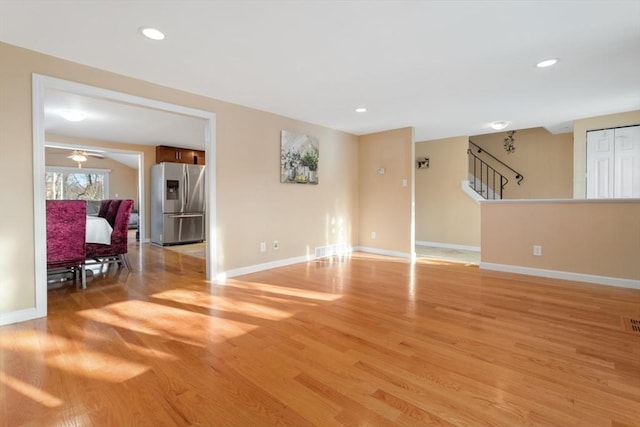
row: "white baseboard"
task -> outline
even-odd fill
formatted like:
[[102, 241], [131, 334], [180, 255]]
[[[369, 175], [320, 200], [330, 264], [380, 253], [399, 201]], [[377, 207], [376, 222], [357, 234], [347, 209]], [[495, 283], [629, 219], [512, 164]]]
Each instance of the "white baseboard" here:
[[46, 313], [42, 314], [39, 314], [35, 307], [26, 309], [15, 311], [4, 314], [0, 314], [0, 326], [26, 321], [46, 316]]
[[225, 272], [218, 275], [218, 278], [231, 277], [258, 272], [271, 269], [290, 265], [298, 263], [310, 261], [316, 257], [310, 256], [301, 256], [299, 257], [289, 258], [255, 265], [243, 267], [235, 269], [229, 270]]
[[[314, 254], [311, 254], [302, 256], [279, 260], [260, 264], [243, 267], [226, 271], [227, 272], [220, 273], [216, 276], [216, 280], [223, 281], [224, 279], [241, 275], [248, 274], [299, 263], [307, 262], [322, 258], [317, 256]], [[327, 256], [334, 256], [349, 255], [353, 250], [353, 248], [343, 245], [329, 245], [339, 248], [339, 253], [331, 253]]]
[[481, 262], [479, 267], [482, 269], [536, 276], [557, 279], [576, 281], [611, 286], [621, 287], [635, 289], [640, 289], [640, 280], [627, 279], [604, 276], [599, 276], [579, 273], [551, 270], [500, 264]]
[[480, 252], [480, 246], [473, 246], [453, 244], [435, 242], [421, 241], [416, 241], [415, 244], [419, 246], [423, 246], [443, 248], [450, 249], [464, 250], [469, 251]]
[[[499, 264], [481, 262], [479, 267], [483, 269], [550, 278], [583, 282], [604, 285], [636, 289], [640, 289], [640, 280], [626, 279], [569, 272]], [[310, 255], [295, 257], [230, 270], [218, 275], [218, 280], [271, 269], [314, 260], [316, 256]], [[411, 253], [360, 246], [356, 246], [351, 251], [356, 251], [386, 256], [411, 259]], [[0, 314], [0, 325], [34, 318], [33, 314], [27, 314], [24, 319], [18, 318], [21, 313], [11, 313], [11, 317], [18, 319], [4, 323], [5, 319]], [[440, 244], [440, 247], [478, 251], [479, 248], [471, 246]], [[415, 242], [417, 244], [438, 247], [432, 242]]]
[[407, 253], [398, 251], [394, 251], [376, 248], [359, 246], [353, 248], [353, 251], [358, 251], [362, 252], [388, 256], [395, 257], [406, 258], [410, 258], [413, 256], [409, 253]]
[[[229, 278], [241, 275], [254, 273], [279, 267], [287, 266], [293, 264], [312, 261], [317, 258], [313, 255], [307, 255], [260, 264], [233, 269], [217, 275], [217, 280], [222, 281], [226, 278]], [[357, 247], [349, 248], [347, 254], [351, 254], [353, 251], [357, 251], [374, 254], [402, 258], [411, 258], [411, 254], [397, 251], [393, 251], [375, 248], [365, 247]]]

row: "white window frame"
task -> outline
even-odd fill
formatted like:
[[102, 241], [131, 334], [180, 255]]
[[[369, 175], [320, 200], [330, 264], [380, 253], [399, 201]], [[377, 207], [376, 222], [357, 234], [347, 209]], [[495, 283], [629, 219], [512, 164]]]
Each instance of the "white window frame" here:
[[61, 173], [68, 174], [72, 173], [91, 174], [103, 175], [104, 177], [103, 185], [104, 191], [104, 199], [109, 199], [109, 177], [112, 170], [110, 169], [88, 168], [75, 168], [71, 167], [51, 166], [45, 166], [45, 173]]

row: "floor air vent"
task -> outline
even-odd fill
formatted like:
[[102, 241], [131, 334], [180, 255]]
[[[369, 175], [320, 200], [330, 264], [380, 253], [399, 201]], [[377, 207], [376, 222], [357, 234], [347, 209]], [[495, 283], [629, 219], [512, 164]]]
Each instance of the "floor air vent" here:
[[634, 333], [640, 335], [640, 319], [635, 319], [623, 317], [623, 320], [624, 328], [626, 331]]
[[315, 258], [322, 258], [331, 256], [336, 255], [345, 255], [348, 251], [347, 245], [342, 244], [334, 244], [336, 245], [331, 245], [319, 247], [315, 247]]

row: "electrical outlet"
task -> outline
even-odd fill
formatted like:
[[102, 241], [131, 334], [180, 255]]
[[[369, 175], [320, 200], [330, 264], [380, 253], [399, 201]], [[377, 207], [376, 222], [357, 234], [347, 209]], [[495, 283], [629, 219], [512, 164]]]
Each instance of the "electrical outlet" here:
[[536, 256], [542, 256], [542, 246], [538, 245], [533, 245], [533, 255]]
[[261, 242], [260, 245], [260, 252], [266, 252], [266, 242]]
[[371, 239], [375, 239], [376, 237], [376, 232], [374, 231], [373, 230], [370, 234]]
[[279, 248], [279, 242], [278, 240], [274, 240], [273, 243], [273, 248], [274, 250], [278, 250]]

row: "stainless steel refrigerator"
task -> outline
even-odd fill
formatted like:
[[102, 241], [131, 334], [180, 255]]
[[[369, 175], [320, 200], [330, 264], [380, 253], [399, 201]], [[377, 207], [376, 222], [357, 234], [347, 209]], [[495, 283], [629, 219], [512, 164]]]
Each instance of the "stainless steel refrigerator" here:
[[204, 241], [205, 237], [205, 166], [198, 165], [162, 162], [151, 167], [151, 242], [161, 245], [169, 245]]

